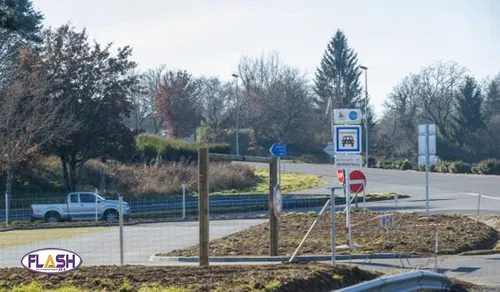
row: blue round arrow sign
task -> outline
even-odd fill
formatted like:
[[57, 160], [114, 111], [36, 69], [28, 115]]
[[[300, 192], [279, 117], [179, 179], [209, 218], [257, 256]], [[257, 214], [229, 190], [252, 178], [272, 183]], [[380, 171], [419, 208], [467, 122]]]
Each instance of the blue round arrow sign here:
[[349, 118], [352, 120], [356, 120], [358, 116], [357, 112], [355, 111], [351, 111], [349, 114]]

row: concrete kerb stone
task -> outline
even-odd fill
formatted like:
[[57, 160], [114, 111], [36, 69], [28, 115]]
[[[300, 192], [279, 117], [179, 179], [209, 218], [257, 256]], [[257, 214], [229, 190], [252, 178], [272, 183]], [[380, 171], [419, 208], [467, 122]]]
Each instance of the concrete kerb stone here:
[[[209, 262], [235, 262], [233, 263], [242, 262], [288, 262], [290, 258], [289, 256], [278, 256], [274, 257], [264, 256], [243, 256], [239, 257], [235, 256], [230, 256], [226, 257], [222, 256], [220, 257], [209, 257]], [[337, 255], [335, 260], [377, 259], [401, 259], [418, 258], [418, 256], [406, 254], [382, 253], [377, 254], [364, 254], [342, 255]], [[149, 262], [177, 262], [192, 263], [199, 262], [199, 257], [179, 256], [165, 256], [151, 255]], [[313, 255], [309, 256], [297, 256], [293, 262], [308, 262], [327, 261], [331, 260], [331, 256], [323, 255]]]

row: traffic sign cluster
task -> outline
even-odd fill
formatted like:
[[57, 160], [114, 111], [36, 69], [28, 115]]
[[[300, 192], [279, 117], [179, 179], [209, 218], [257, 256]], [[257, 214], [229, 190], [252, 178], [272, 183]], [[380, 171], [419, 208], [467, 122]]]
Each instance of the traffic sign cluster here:
[[356, 245], [352, 245], [351, 234], [350, 206], [351, 202], [350, 194], [355, 192], [357, 200], [357, 194], [365, 191], [366, 181], [365, 175], [357, 169], [362, 168], [363, 162], [361, 154], [362, 150], [362, 136], [361, 125], [362, 117], [360, 109], [335, 109], [333, 112], [335, 125], [333, 127], [333, 141], [328, 143], [324, 150], [328, 155], [334, 157], [334, 163], [337, 170], [338, 182], [344, 186], [344, 192], [346, 196], [346, 241], [349, 248]]

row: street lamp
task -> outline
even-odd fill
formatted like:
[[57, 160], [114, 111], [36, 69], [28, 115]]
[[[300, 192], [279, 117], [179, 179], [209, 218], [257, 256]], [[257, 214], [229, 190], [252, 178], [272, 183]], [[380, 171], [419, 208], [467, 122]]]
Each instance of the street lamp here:
[[364, 70], [365, 74], [365, 99], [364, 110], [365, 114], [364, 118], [365, 130], [365, 165], [368, 169], [369, 165], [369, 162], [368, 157], [369, 159], [368, 152], [369, 154], [368, 145], [369, 138], [368, 135], [368, 100], [367, 81], [367, 69], [369, 69], [365, 66], [360, 66], [361, 69]]
[[239, 114], [239, 107], [238, 88], [238, 80], [239, 76], [237, 74], [233, 73], [232, 76], [234, 78], [235, 82], [235, 88], [236, 106], [237, 110], [236, 115], [236, 155], [239, 156]]

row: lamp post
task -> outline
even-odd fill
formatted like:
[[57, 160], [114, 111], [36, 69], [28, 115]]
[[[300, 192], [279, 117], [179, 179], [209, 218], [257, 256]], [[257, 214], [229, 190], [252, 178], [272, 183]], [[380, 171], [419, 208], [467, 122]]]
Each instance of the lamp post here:
[[368, 143], [369, 139], [368, 134], [368, 101], [367, 80], [367, 69], [369, 69], [365, 66], [360, 66], [361, 69], [364, 70], [365, 74], [365, 99], [364, 110], [365, 114], [364, 118], [365, 130], [365, 165], [368, 169], [369, 165], [369, 154]]
[[236, 113], [236, 155], [239, 156], [239, 114], [239, 107], [238, 88], [238, 80], [239, 76], [237, 74], [233, 73], [232, 76], [234, 78], [235, 82], [235, 87], [236, 107], [237, 110]]

